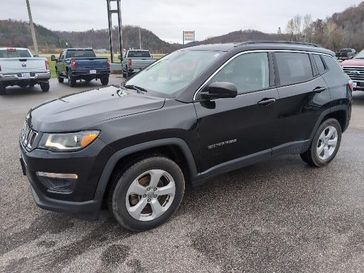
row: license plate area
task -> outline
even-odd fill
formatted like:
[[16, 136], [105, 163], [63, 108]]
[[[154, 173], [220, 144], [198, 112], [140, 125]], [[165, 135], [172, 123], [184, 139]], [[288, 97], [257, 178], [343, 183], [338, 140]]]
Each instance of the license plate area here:
[[21, 74], [22, 78], [27, 79], [31, 77], [30, 74], [31, 73], [23, 73]]
[[98, 72], [95, 70], [90, 70], [90, 74], [96, 74]]

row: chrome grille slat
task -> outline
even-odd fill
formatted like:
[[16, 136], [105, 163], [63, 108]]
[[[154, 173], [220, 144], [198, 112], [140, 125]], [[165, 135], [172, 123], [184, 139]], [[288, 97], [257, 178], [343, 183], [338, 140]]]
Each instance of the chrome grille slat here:
[[343, 67], [344, 72], [353, 80], [356, 81], [364, 81], [364, 67]]

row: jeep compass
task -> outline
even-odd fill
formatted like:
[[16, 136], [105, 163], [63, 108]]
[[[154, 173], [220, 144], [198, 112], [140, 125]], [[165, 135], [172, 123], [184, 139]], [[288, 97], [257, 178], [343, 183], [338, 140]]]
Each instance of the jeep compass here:
[[153, 228], [165, 222], [175, 213], [181, 202], [187, 184], [197, 185], [214, 176], [283, 154], [299, 154], [305, 163], [315, 167], [323, 167], [334, 159], [339, 149], [343, 132], [348, 128], [351, 112], [352, 85], [349, 78], [337, 63], [333, 52], [313, 45], [284, 42], [248, 42], [239, 44], [203, 45], [179, 50], [164, 57], [119, 86], [112, 86], [66, 96], [32, 108], [27, 115], [20, 139], [22, 172], [29, 178], [35, 201], [39, 207], [49, 210], [96, 217], [103, 205], [107, 206], [121, 226], [132, 231], [140, 231]]

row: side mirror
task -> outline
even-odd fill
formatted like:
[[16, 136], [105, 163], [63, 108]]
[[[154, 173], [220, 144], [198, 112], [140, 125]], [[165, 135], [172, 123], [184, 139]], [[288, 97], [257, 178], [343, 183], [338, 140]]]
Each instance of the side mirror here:
[[51, 55], [51, 61], [57, 62], [58, 61], [55, 56], [56, 55]]
[[237, 88], [234, 84], [227, 82], [214, 82], [210, 84], [200, 93], [201, 98], [207, 100], [212, 100], [222, 98], [233, 98], [237, 96]]

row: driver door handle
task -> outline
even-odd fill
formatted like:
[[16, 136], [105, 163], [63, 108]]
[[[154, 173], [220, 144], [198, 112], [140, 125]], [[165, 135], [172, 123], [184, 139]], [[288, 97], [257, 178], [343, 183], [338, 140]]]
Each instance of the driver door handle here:
[[258, 102], [258, 105], [267, 106], [272, 104], [276, 102], [276, 99], [274, 98], [265, 98]]

